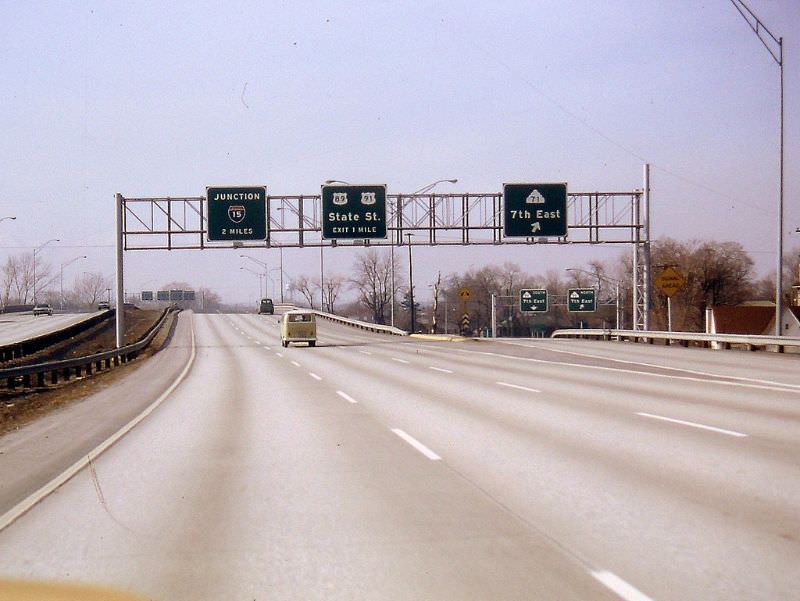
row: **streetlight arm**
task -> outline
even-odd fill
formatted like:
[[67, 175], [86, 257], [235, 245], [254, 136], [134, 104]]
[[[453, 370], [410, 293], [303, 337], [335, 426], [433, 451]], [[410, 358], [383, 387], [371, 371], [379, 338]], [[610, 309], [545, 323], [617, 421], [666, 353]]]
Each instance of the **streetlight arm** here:
[[34, 249], [34, 255], [41, 250], [46, 246], [51, 243], [54, 242], [60, 242], [60, 239], [50, 239], [38, 247]]
[[452, 179], [441, 179], [434, 182], [425, 186], [414, 192], [411, 194], [422, 194], [427, 192], [431, 190], [440, 183], [448, 182], [454, 184], [458, 182], [457, 177]]
[[85, 259], [88, 257], [84, 255], [85, 256], [79, 256], [72, 259], [65, 263], [62, 263], [61, 266], [62, 269], [70, 265], [76, 261], [81, 259]]
[[267, 263], [254, 258], [248, 255], [240, 254], [240, 258], [243, 258], [248, 259], [260, 265], [266, 269], [268, 268], [268, 264]]
[[[779, 66], [783, 66], [782, 43], [782, 39], [775, 36], [753, 12], [742, 0], [731, 0], [731, 2], [747, 23]], [[779, 46], [777, 54], [770, 46], [765, 38], [761, 34], [762, 30], [766, 32], [771, 39]]]

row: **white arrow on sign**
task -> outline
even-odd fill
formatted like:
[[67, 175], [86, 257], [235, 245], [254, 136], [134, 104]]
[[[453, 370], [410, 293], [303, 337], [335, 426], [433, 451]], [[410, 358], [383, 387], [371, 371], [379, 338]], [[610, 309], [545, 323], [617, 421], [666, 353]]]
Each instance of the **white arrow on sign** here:
[[541, 230], [541, 226], [540, 222], [536, 222], [532, 224], [532, 233], [535, 232], [539, 231]]

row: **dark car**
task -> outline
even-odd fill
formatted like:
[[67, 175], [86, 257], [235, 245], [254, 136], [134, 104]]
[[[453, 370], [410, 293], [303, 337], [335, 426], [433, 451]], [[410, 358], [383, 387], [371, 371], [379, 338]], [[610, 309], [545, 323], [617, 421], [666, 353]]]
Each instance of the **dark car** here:
[[110, 303], [106, 301], [100, 301], [97, 306], [98, 311], [99, 310], [109, 310], [110, 308]]
[[259, 314], [267, 314], [271, 315], [274, 314], [274, 305], [272, 299], [268, 298], [265, 298], [260, 300], [258, 311]]

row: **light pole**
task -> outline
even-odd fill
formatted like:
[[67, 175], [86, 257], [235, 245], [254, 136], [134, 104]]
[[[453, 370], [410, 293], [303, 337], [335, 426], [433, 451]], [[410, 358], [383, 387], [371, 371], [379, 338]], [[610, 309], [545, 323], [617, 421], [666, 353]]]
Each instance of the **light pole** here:
[[36, 254], [46, 246], [52, 242], [60, 242], [60, 239], [50, 239], [38, 247], [34, 249], [33, 254], [33, 304], [36, 305], [37, 304], [36, 289]]
[[[280, 272], [280, 281], [281, 291], [280, 302], [283, 303], [284, 301], [284, 285], [283, 252], [283, 246], [278, 246], [279, 250]], [[283, 211], [285, 207], [279, 207], [274, 210], [277, 211]], [[283, 222], [283, 215], [280, 220]]]
[[615, 288], [616, 329], [619, 330], [622, 322], [622, 310], [620, 290], [620, 280], [619, 280], [602, 275], [597, 271], [593, 273], [579, 268], [568, 268], [564, 271], [571, 272], [580, 272], [597, 278], [598, 282], [598, 288], [599, 288], [601, 280], [614, 284]]
[[284, 278], [283, 261], [283, 248], [282, 245], [279, 249], [280, 263], [279, 262], [280, 276], [280, 301], [282, 305], [284, 302], [284, 283], [283, 276]]
[[64, 310], [64, 302], [63, 279], [63, 272], [65, 267], [80, 259], [85, 259], [88, 257], [85, 255], [83, 256], [78, 256], [60, 265], [60, 310]]
[[[742, 0], [731, 0], [732, 3], [765, 47], [779, 67], [779, 85], [780, 95], [779, 122], [779, 196], [778, 219], [778, 236], [776, 270], [776, 301], [775, 336], [782, 336], [781, 324], [782, 318], [783, 290], [782, 275], [783, 259], [784, 195], [784, 69], [783, 38], [775, 36], [764, 24], [747, 6]], [[774, 49], [762, 35], [763, 30], [777, 46], [777, 53]]]
[[[263, 267], [264, 271], [264, 277], [266, 277], [269, 269], [267, 263], [254, 258], [248, 255], [240, 254], [240, 258], [248, 259], [259, 265]], [[263, 296], [266, 296], [266, 290], [265, 292]]]
[[255, 275], [259, 278], [259, 299], [264, 297], [262, 290], [262, 279], [264, 278], [264, 274], [250, 269], [246, 267], [240, 267], [240, 270], [244, 270], [251, 273]]
[[[390, 318], [391, 324], [394, 328], [395, 322], [395, 281], [394, 241], [393, 235], [390, 242], [390, 254], [391, 283], [390, 300]], [[426, 185], [411, 194], [413, 195], [425, 193], [431, 191], [440, 183], [449, 183], [454, 184], [458, 182], [457, 178], [451, 179], [440, 179]]]
[[413, 271], [412, 252], [411, 238], [415, 234], [411, 233], [406, 233], [409, 255], [409, 287], [411, 327], [411, 333], [416, 332], [416, 321], [414, 301]]

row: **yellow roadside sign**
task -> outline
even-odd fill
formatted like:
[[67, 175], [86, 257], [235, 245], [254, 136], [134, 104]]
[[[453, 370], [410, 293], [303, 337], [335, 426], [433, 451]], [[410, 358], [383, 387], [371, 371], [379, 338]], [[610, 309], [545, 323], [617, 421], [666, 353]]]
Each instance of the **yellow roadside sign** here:
[[460, 299], [464, 301], [467, 301], [471, 299], [471, 290], [468, 288], [464, 287], [459, 290], [458, 294]]
[[670, 297], [674, 295], [682, 289], [685, 284], [685, 280], [681, 274], [673, 267], [666, 267], [654, 282], [658, 288], [665, 296]]

